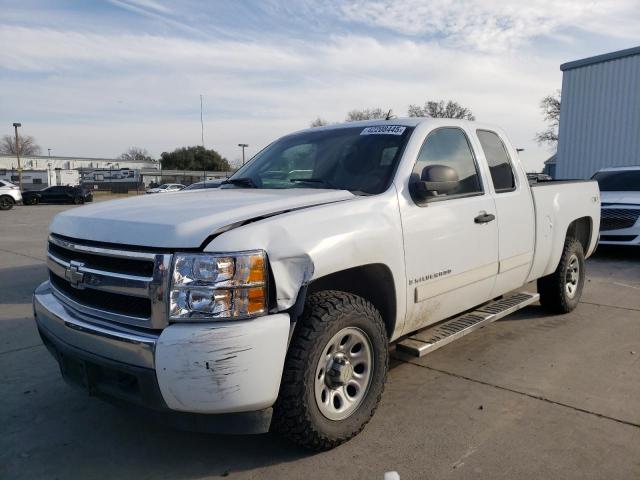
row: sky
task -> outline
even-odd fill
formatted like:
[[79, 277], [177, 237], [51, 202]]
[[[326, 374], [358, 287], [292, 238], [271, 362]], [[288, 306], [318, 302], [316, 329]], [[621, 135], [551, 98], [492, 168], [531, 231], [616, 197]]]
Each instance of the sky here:
[[12, 133], [12, 122], [22, 122], [22, 134], [34, 136], [45, 154], [50, 147], [53, 155], [115, 157], [134, 145], [146, 149], [155, 157], [181, 146], [201, 144], [200, 99], [203, 95], [204, 143], [235, 163], [241, 156], [237, 143], [249, 143], [248, 157], [282, 135], [307, 127], [317, 117], [340, 123], [351, 109], [380, 107], [405, 117], [409, 104], [423, 104], [426, 100], [452, 99], [471, 109], [478, 121], [502, 125], [516, 147], [526, 149], [520, 155], [528, 171], [538, 170], [553, 151], [534, 142], [535, 133], [546, 128], [538, 102], [561, 87], [560, 63], [640, 45], [640, 0], [543, 0], [513, 1], [491, 0], [306, 0], [218, 1], [130, 0], [76, 1], [0, 0], [0, 135]]

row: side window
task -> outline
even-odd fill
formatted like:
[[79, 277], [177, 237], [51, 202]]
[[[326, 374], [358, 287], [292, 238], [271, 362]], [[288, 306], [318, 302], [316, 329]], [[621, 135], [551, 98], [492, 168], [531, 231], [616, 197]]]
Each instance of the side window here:
[[457, 173], [459, 184], [456, 189], [444, 195], [439, 195], [438, 198], [483, 193], [479, 175], [471, 148], [464, 132], [457, 128], [440, 128], [429, 134], [422, 147], [412, 174], [415, 178], [420, 179], [424, 169], [429, 166], [438, 165], [450, 167]]
[[477, 130], [477, 134], [488, 163], [495, 191], [499, 193], [511, 191], [515, 190], [515, 181], [513, 171], [508, 153], [505, 146], [497, 134], [493, 132], [484, 130]]

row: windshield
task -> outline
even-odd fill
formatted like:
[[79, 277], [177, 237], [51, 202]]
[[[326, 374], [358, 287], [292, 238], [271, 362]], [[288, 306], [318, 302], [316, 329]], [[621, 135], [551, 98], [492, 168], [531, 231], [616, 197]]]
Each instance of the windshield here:
[[604, 171], [596, 173], [592, 178], [598, 181], [599, 187], [601, 191], [640, 191], [640, 170], [628, 170], [626, 171]]
[[[259, 153], [227, 181], [235, 187], [271, 189], [303, 188], [343, 189], [358, 194], [374, 194], [381, 193], [387, 188], [413, 127], [391, 125], [367, 126], [308, 131], [284, 137], [273, 143]], [[229, 188], [228, 184], [222, 188]]]
[[165, 189], [169, 188], [169, 185], [167, 184], [162, 184], [164, 185], [160, 185], [160, 186], [156, 188], [161, 189]]

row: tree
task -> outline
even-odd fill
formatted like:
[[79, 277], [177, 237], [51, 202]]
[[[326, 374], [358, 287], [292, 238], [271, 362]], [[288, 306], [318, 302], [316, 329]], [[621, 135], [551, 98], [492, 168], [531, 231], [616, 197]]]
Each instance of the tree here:
[[[41, 153], [41, 149], [32, 136], [19, 136], [19, 155], [38, 155]], [[15, 155], [16, 151], [15, 136], [11, 135], [4, 135], [0, 144], [0, 153], [6, 155]]]
[[320, 127], [328, 125], [329, 123], [328, 121], [320, 117], [318, 117], [310, 123], [310, 127]]
[[228, 160], [212, 149], [206, 149], [201, 146], [191, 146], [178, 148], [171, 152], [163, 152], [161, 155], [161, 165], [163, 169], [176, 170], [191, 170], [200, 171], [204, 169], [211, 171], [230, 171], [230, 166]]
[[359, 121], [363, 120], [384, 119], [387, 117], [389, 110], [384, 110], [381, 108], [372, 108], [368, 109], [356, 110], [349, 111], [345, 120], [347, 122]]
[[150, 156], [149, 152], [145, 149], [137, 147], [130, 147], [127, 151], [121, 154], [118, 158], [123, 161], [154, 161], [154, 159]]
[[553, 146], [557, 145], [558, 139], [558, 130], [560, 118], [561, 96], [561, 91], [557, 90], [554, 94], [548, 95], [543, 98], [540, 103], [540, 108], [543, 112], [544, 118], [548, 125], [547, 129], [541, 132], [536, 133], [535, 140], [538, 144], [543, 144], [545, 143]]
[[444, 99], [439, 101], [427, 101], [422, 107], [418, 105], [409, 105], [408, 112], [409, 117], [425, 117], [442, 118], [461, 119], [474, 121], [475, 117], [469, 108], [467, 108], [454, 101], [450, 100], [445, 103]]

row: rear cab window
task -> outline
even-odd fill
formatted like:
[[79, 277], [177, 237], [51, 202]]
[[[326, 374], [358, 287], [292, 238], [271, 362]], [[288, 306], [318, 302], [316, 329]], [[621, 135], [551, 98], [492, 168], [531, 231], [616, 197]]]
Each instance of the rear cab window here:
[[516, 183], [511, 160], [504, 143], [496, 133], [488, 130], [477, 130], [476, 132], [488, 164], [494, 189], [498, 193], [510, 192], [516, 190]]

